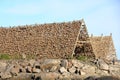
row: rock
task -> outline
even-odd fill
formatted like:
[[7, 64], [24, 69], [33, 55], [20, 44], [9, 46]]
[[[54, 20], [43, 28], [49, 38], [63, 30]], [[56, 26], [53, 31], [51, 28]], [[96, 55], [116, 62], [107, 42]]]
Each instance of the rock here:
[[54, 65], [55, 64], [51, 64], [43, 65], [44, 64], [40, 65], [40, 69], [44, 72], [49, 72]]
[[88, 74], [94, 74], [96, 70], [96, 66], [88, 65], [90, 64], [85, 64], [84, 67], [83, 67], [80, 69]]
[[[120, 66], [118, 65], [111, 65], [109, 69], [111, 75], [115, 76], [119, 76], [120, 75]], [[120, 78], [120, 77], [119, 77], [119, 78]]]
[[71, 73], [75, 73], [76, 69], [73, 65], [72, 68], [69, 69], [70, 74]]
[[86, 73], [84, 71], [80, 70], [80, 75], [86, 75]]
[[99, 60], [98, 65], [99, 63], [99, 68], [103, 70], [109, 70], [109, 68], [108, 64], [106, 64], [103, 60]]
[[73, 67], [74, 66], [78, 68], [81, 68], [85, 65], [83, 63], [78, 60], [72, 60]]
[[120, 80], [120, 78], [119, 77], [111, 76], [102, 76], [95, 79], [96, 80]]
[[69, 78], [70, 80], [71, 77], [69, 72], [65, 72], [62, 74], [63, 78]]
[[80, 76], [80, 69], [78, 67], [75, 72], [75, 74], [79, 74]]
[[40, 69], [34, 68], [32, 70], [33, 73], [40, 73], [42, 71]]
[[26, 73], [26, 69], [22, 67], [20, 67], [20, 72], [22, 73]]
[[32, 74], [31, 73], [22, 73], [18, 74], [18, 75], [13, 77], [7, 80], [34, 80], [30, 78], [32, 77]]
[[0, 67], [5, 67], [7, 66], [7, 63], [5, 62], [0, 62], [0, 66], [1, 65]]
[[64, 73], [68, 71], [63, 67], [61, 67], [59, 71], [61, 72], [59, 73]]
[[26, 54], [22, 54], [22, 59], [26, 59]]
[[70, 80], [83, 80], [83, 79], [81, 76], [83, 75], [79, 75], [73, 74], [72, 73], [71, 78]]
[[109, 66], [110, 71], [120, 71], [120, 66], [118, 65], [113, 65]]
[[29, 62], [28, 64], [28, 61], [21, 61], [23, 62], [19, 62], [19, 65], [24, 68], [27, 66], [28, 66]]
[[108, 74], [108, 71], [104, 70], [101, 71], [104, 72], [106, 74]]
[[14, 66], [10, 71], [10, 72], [12, 75], [13, 76], [17, 76], [20, 70], [20, 67], [18, 66]]
[[32, 67], [31, 66], [27, 66], [26, 71], [28, 73], [32, 73]]
[[28, 64], [30, 65], [28, 66], [33, 66], [35, 63], [35, 59], [31, 59]]
[[0, 73], [1, 80], [2, 79], [8, 79], [12, 77], [13, 76], [9, 73], [11, 72], [4, 72]]
[[68, 68], [71, 68], [73, 65], [71, 60], [68, 60]]
[[50, 59], [46, 59], [40, 66], [41, 70], [44, 72], [48, 71], [49, 72], [51, 70], [53, 66], [59, 66], [60, 64], [60, 60]]
[[49, 64], [60, 64], [60, 60], [56, 59], [45, 59], [43, 63], [44, 65]]
[[0, 62], [0, 72], [2, 72], [6, 69], [7, 63], [3, 62]]
[[[29, 76], [27, 78], [31, 79], [29, 78], [31, 77], [30, 74], [32, 75], [32, 74], [34, 75], [38, 74], [39, 76], [34, 77], [35, 80], [39, 80], [41, 79], [45, 80], [49, 80], [49, 78], [51, 78], [50, 80], [60, 80], [67, 79], [67, 80], [71, 79], [75, 80], [77, 79], [82, 77], [84, 79], [87, 75], [87, 77], [90, 76], [94, 75], [98, 76], [96, 75], [103, 76], [109, 76], [114, 75], [112, 76], [118, 77], [120, 74], [120, 65], [115, 64], [115, 65], [110, 64], [108, 65], [107, 66], [110, 68], [103, 67], [107, 64], [105, 62], [101, 60], [101, 62], [99, 59], [99, 66], [97, 67], [91, 63], [87, 62], [81, 62], [77, 60], [63, 60], [63, 64], [61, 60], [61, 63], [60, 64], [60, 60], [52, 59], [45, 59], [42, 63], [42, 61], [31, 60], [33, 61], [30, 62], [26, 60], [22, 60], [18, 63], [17, 63], [18, 61], [14, 62], [16, 61], [2, 62], [0, 62], [1, 65], [0, 68], [2, 72], [1, 71], [0, 76], [2, 79], [6, 79], [12, 77], [17, 80], [17, 78], [15, 77], [22, 77], [19, 75], [24, 74], [29, 74]], [[42, 72], [42, 70], [43, 68], [45, 72]], [[78, 77], [75, 79], [76, 75]], [[23, 64], [24, 66], [20, 65]], [[102, 64], [102, 68], [101, 66]], [[19, 78], [21, 79], [23, 78]]]
[[40, 64], [37, 60], [35, 63], [34, 61], [33, 67], [40, 69]]
[[55, 72], [57, 70], [57, 66], [52, 66], [52, 69], [51, 67], [50, 72]]
[[109, 75], [108, 71], [97, 69], [96, 72], [97, 75], [102, 76], [109, 76]]
[[65, 58], [64, 60], [61, 60], [61, 65], [60, 63], [61, 67], [63, 67], [67, 68], [68, 66], [68, 62]]
[[[56, 80], [60, 74], [54, 72], [50, 72], [48, 73], [42, 73], [40, 77], [40, 80]], [[37, 80], [37, 79], [36, 78], [36, 80]]]
[[97, 80], [99, 79], [95, 79], [97, 78], [93, 76], [90, 76], [84, 79], [85, 80]]
[[63, 75], [59, 75], [58, 78], [58, 80], [62, 80], [64, 76]]
[[10, 72], [12, 68], [14, 68], [15, 65], [13, 64], [9, 64], [6, 66], [6, 70], [4, 71], [9, 72]]
[[118, 60], [116, 60], [115, 65], [119, 65], [120, 67], [120, 61]]

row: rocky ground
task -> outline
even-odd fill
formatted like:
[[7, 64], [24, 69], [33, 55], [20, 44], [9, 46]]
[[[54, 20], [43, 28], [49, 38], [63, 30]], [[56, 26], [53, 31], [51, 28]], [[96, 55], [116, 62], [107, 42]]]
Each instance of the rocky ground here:
[[0, 80], [120, 80], [120, 79], [117, 78], [120, 78], [120, 62], [116, 62], [114, 65], [111, 63], [107, 63], [103, 60], [99, 59], [100, 60], [88, 61], [83, 61], [71, 59], [45, 59], [37, 60], [31, 59], [33, 60], [12, 60], [6, 61], [1, 60], [0, 63]]

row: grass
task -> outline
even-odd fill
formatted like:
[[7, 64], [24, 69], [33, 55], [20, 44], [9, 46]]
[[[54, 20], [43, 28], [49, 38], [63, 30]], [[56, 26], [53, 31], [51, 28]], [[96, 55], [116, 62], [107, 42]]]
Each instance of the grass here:
[[73, 59], [75, 57], [71, 56], [69, 56], [65, 59]]
[[12, 55], [11, 58], [12, 59], [22, 59], [21, 55], [17, 54], [16, 55]]
[[30, 54], [25, 56], [27, 57], [25, 58], [30, 59], [35, 59], [36, 56], [34, 54]]
[[[3, 53], [0, 53], [0, 60], [16, 60], [23, 59], [21, 55], [16, 53], [16, 55], [10, 55], [6, 53], [7, 54]], [[26, 59], [30, 60], [28, 59], [34, 59], [36, 56], [32, 54], [28, 54], [30, 55], [26, 55]]]
[[3, 60], [9, 60], [10, 58], [11, 57], [7, 54], [0, 54], [0, 59]]
[[78, 60], [83, 61], [89, 60], [88, 59], [88, 57], [86, 56], [81, 56], [77, 57]]

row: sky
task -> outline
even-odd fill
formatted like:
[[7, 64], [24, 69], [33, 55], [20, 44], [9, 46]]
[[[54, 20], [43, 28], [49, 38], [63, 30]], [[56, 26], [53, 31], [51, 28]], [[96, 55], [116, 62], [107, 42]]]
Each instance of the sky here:
[[119, 60], [120, 58], [120, 30], [119, 32], [120, 28], [120, 0], [0, 0], [0, 26], [5, 27], [16, 26], [20, 25], [33, 24], [53, 23], [54, 22], [65, 22], [69, 21], [78, 20], [84, 19], [85, 23], [86, 23], [89, 34], [93, 34], [94, 36], [98, 36], [102, 34], [105, 35], [110, 35], [111, 32], [112, 34], [112, 35], [114, 43], [116, 49], [116, 53]]

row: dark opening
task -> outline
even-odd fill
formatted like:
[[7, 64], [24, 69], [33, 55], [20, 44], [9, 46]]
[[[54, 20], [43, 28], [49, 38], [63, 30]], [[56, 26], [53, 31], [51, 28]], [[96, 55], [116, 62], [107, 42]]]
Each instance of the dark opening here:
[[90, 43], [78, 43], [80, 44], [76, 46], [74, 53], [75, 53], [74, 56], [76, 57], [83, 56], [94, 57], [93, 51], [92, 47]]

